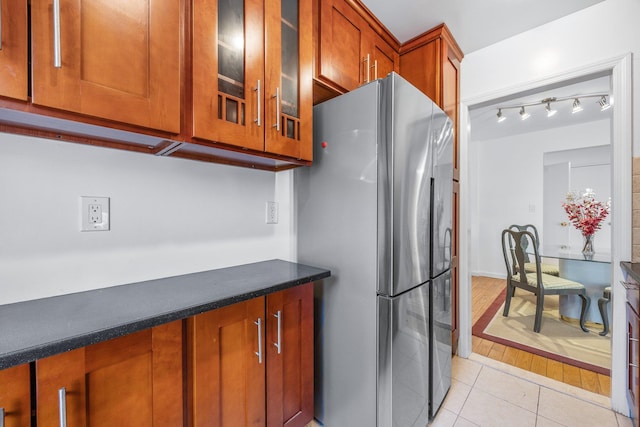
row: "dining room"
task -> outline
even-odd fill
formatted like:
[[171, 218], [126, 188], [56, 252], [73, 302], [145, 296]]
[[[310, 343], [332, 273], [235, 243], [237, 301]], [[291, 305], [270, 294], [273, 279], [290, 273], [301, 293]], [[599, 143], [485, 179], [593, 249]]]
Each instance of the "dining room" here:
[[[488, 103], [470, 111], [471, 139], [469, 143], [470, 223], [470, 270], [474, 286], [472, 293], [474, 314], [473, 323], [474, 340], [479, 337], [513, 348], [531, 349], [538, 358], [530, 358], [529, 368], [535, 369], [531, 361], [543, 358], [575, 368], [595, 373], [594, 381], [603, 383], [592, 387], [607, 394], [607, 376], [610, 372], [611, 344], [611, 305], [604, 292], [611, 279], [611, 214], [599, 222], [598, 228], [590, 233], [591, 253], [584, 254], [585, 234], [572, 223], [570, 212], [565, 208], [588, 194], [588, 202], [597, 202], [610, 208], [611, 182], [611, 110], [598, 103], [602, 98], [581, 98], [577, 95], [609, 94], [610, 75], [595, 75], [576, 81], [568, 82]], [[554, 266], [560, 277], [585, 285], [590, 303], [586, 316], [586, 333], [580, 327], [580, 299], [576, 296], [546, 296], [540, 332], [533, 331], [536, 304], [535, 295], [519, 289], [515, 291], [508, 317], [504, 316], [507, 270], [501, 240], [501, 232], [513, 224], [536, 226], [538, 251], [543, 264]], [[483, 282], [485, 287], [499, 287], [480, 299], [475, 295], [477, 282]], [[574, 111], [577, 98], [582, 103], [583, 111]]]

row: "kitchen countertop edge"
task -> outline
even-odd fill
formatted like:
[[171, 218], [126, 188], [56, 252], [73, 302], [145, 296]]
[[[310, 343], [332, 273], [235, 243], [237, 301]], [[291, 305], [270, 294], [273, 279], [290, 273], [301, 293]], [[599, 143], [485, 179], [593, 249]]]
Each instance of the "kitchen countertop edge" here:
[[[329, 277], [330, 270], [279, 260], [265, 261], [147, 281], [4, 305], [0, 305], [0, 336], [6, 339], [0, 340], [0, 369], [5, 369], [39, 359], [122, 336], [240, 302]], [[65, 306], [76, 307], [88, 306], [86, 310], [72, 311], [60, 317], [58, 312], [65, 311]], [[20, 345], [20, 339], [35, 334], [32, 342]], [[98, 320], [82, 315], [92, 311], [97, 314]], [[97, 299], [103, 300], [104, 304], [96, 304]]]
[[620, 262], [620, 265], [623, 270], [629, 275], [638, 283], [640, 283], [640, 263], [636, 263], [626, 262], [622, 261], [624, 262]]

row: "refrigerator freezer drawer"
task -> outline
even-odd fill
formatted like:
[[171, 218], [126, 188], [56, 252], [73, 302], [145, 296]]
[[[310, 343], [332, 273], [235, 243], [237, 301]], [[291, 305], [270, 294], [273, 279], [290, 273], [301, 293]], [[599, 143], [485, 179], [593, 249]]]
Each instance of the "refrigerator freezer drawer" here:
[[431, 369], [430, 416], [434, 417], [441, 405], [451, 385], [452, 368], [451, 363], [452, 354], [451, 327], [452, 318], [451, 307], [451, 272], [447, 271], [432, 281], [430, 298], [431, 306]]
[[378, 400], [378, 427], [402, 426], [407, 427], [425, 427], [429, 419], [429, 351], [430, 347], [429, 326], [429, 282], [418, 287], [396, 297], [378, 296], [379, 323]]

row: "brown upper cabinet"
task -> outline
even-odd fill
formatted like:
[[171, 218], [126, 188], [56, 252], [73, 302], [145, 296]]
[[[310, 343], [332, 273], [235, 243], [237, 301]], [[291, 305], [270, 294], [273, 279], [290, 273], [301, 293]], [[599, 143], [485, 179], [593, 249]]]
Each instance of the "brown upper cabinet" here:
[[8, 97], [23, 100], [27, 100], [28, 90], [28, 56], [27, 37], [28, 27], [27, 14], [27, 2], [23, 0], [5, 0], [0, 3], [0, 67], [1, 71], [0, 86], [0, 96]]
[[32, 100], [34, 104], [176, 134], [180, 131], [181, 0], [154, 2], [150, 0], [107, 0], [83, 1], [61, 0], [52, 4], [52, 0], [32, 0], [31, 5], [32, 52]]
[[204, 0], [193, 3], [193, 64], [192, 68], [193, 100], [193, 136], [200, 140], [224, 143], [243, 148], [306, 160], [312, 160], [312, 38], [311, 27], [312, 17], [311, 0], [242, 0], [228, 1]]
[[393, 71], [398, 71], [399, 67], [398, 54], [381, 36], [374, 32], [369, 39], [370, 45], [369, 43], [368, 55], [364, 64], [364, 71], [365, 83], [381, 78], [383, 78]]
[[459, 180], [459, 167], [458, 130], [459, 82], [460, 64], [463, 58], [462, 52], [445, 24], [441, 25], [404, 43], [400, 49], [400, 74], [406, 79], [426, 94], [444, 110], [454, 123], [454, 179]]
[[21, 427], [31, 425], [30, 370], [28, 363], [0, 371], [0, 425], [6, 427]]
[[[359, 0], [168, 0], [156, 3], [149, 0], [82, 1], [66, 0], [2, 0], [0, 66], [9, 71], [0, 82], [0, 107], [31, 113], [34, 117], [21, 123], [0, 118], [0, 130], [160, 155], [232, 164], [269, 170], [280, 170], [312, 164], [312, 105], [397, 71], [435, 100], [457, 122], [459, 64], [463, 56], [444, 24], [402, 45]], [[137, 133], [127, 136], [60, 121], [52, 126], [45, 116]], [[455, 175], [457, 179], [458, 157], [456, 144]], [[31, 30], [31, 49], [27, 46]]]
[[377, 20], [359, 0], [315, 0], [316, 19], [314, 26], [316, 56], [315, 73], [314, 103], [320, 102], [342, 93], [350, 91], [361, 85], [385, 76], [392, 71], [398, 71], [399, 64], [398, 53], [398, 42]]

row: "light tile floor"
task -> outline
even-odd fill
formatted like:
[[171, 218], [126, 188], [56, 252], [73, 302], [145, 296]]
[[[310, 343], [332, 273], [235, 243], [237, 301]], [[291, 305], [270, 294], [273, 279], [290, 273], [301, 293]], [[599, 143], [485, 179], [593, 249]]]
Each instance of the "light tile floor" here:
[[[612, 411], [608, 397], [597, 394], [529, 372], [501, 362], [478, 355], [474, 353], [467, 359], [455, 357], [452, 362], [452, 385], [442, 406], [430, 427], [603, 427], [632, 427], [632, 421], [627, 417]], [[313, 421], [305, 427], [322, 427], [320, 423]], [[342, 426], [324, 426], [328, 427], [344, 427]]]
[[435, 427], [471, 427], [475, 426], [490, 427], [560, 427], [632, 427], [632, 421], [627, 417], [613, 412], [610, 408], [609, 398], [558, 382], [473, 353], [469, 359], [454, 357], [452, 386], [438, 414], [430, 426]]

